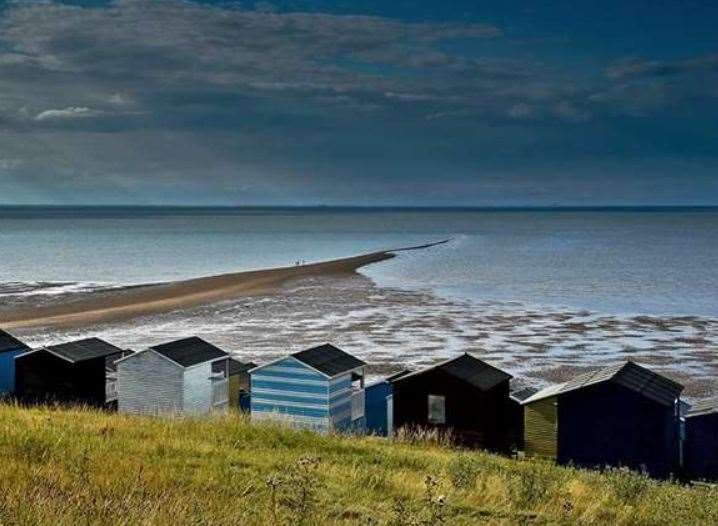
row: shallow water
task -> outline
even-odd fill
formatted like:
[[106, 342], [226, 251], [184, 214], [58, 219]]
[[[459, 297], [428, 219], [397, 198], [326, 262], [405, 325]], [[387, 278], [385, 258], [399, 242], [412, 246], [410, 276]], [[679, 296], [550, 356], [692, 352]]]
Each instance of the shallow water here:
[[467, 210], [245, 209], [148, 209], [0, 208], [0, 297], [56, 294], [63, 291], [181, 279], [205, 275], [294, 264], [297, 260], [316, 261], [452, 237], [452, 243], [423, 251], [402, 254], [399, 258], [362, 270], [380, 285], [427, 289], [474, 300], [518, 301], [528, 304], [590, 309], [608, 313], [676, 314], [718, 316], [718, 209], [669, 210], [513, 211]]
[[328, 340], [369, 361], [373, 375], [427, 364], [462, 351], [472, 352], [513, 373], [516, 384], [542, 385], [590, 368], [630, 359], [646, 364], [684, 383], [689, 397], [701, 398], [718, 393], [718, 318], [716, 262], [718, 258], [718, 211], [605, 212], [377, 211], [286, 210], [224, 211], [63, 211], [8, 213], [0, 210], [0, 304], [0, 308], [68, 301], [104, 288], [292, 264], [297, 260], [315, 261], [452, 237], [451, 243], [424, 250], [400, 253], [397, 258], [363, 268], [360, 276], [312, 278], [288, 284], [279, 292], [118, 323], [51, 332], [35, 329], [17, 332], [33, 346], [96, 334], [122, 347], [137, 349], [195, 333], [243, 358], [261, 362]]

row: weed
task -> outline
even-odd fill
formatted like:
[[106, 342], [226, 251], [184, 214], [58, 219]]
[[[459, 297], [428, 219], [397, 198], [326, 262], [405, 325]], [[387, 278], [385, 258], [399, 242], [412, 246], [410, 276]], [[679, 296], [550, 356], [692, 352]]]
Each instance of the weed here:
[[607, 478], [614, 493], [619, 500], [624, 503], [630, 503], [639, 500], [651, 485], [651, 481], [645, 473], [640, 473], [629, 470], [625, 468], [614, 468], [604, 471]]
[[448, 472], [450, 481], [455, 488], [464, 490], [469, 489], [474, 487], [479, 473], [479, 464], [474, 457], [464, 453], [460, 453], [454, 458], [450, 462], [448, 466]]

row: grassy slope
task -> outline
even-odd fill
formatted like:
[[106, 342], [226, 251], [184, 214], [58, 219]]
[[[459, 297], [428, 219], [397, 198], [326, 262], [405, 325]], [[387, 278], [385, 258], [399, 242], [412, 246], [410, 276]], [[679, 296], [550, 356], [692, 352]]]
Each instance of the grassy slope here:
[[[389, 443], [381, 439], [326, 436], [249, 423], [237, 414], [209, 420], [140, 418], [78, 410], [25, 409], [0, 405], [0, 524], [273, 524], [296, 524], [304, 511], [308, 517], [306, 524], [396, 524], [437, 523], [443, 515], [445, 524], [606, 524], [718, 524], [718, 493], [715, 489], [687, 488], [620, 472], [603, 474], [556, 467], [542, 462], [509, 460], [481, 453], [460, 453], [432, 444]], [[426, 475], [435, 476], [434, 504], [427, 503]], [[305, 457], [320, 457], [318, 465], [296, 462]], [[437, 505], [438, 495], [445, 495], [445, 506]], [[267, 480], [279, 484], [273, 493]]]

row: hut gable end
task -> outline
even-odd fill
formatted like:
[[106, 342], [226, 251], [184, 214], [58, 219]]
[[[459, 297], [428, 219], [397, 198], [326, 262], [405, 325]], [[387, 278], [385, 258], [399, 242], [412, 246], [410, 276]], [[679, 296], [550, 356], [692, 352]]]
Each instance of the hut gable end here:
[[572, 463], [577, 465], [590, 467], [607, 465], [628, 467], [637, 470], [644, 470], [655, 476], [667, 476], [677, 470], [679, 446], [678, 437], [678, 421], [674, 409], [618, 382], [605, 382], [565, 394], [558, 399], [558, 461], [563, 464]]
[[250, 370], [251, 392], [251, 414], [253, 419], [276, 419], [322, 430], [329, 430], [331, 417], [329, 410], [330, 378], [290, 355], [289, 356]]
[[525, 451], [527, 455], [540, 457], [555, 460], [557, 456], [558, 440], [557, 436], [558, 426], [557, 403], [556, 398], [551, 397], [539, 400], [525, 406], [524, 415], [524, 441]]
[[30, 403], [52, 401], [67, 403], [80, 403], [103, 408], [106, 401], [106, 356], [101, 355], [76, 361], [72, 361], [56, 352], [51, 348], [41, 349], [18, 355], [15, 359], [16, 385], [16, 393], [19, 398]]
[[449, 432], [453, 439], [464, 445], [481, 447], [502, 451], [510, 450], [515, 433], [509, 395], [509, 381], [511, 376], [469, 355], [463, 355], [457, 358], [420, 371], [402, 376], [392, 381], [393, 421], [394, 428], [431, 428]]
[[152, 350], [145, 350], [118, 361], [117, 365], [118, 389], [120, 394], [118, 398], [118, 410], [122, 412], [155, 414], [181, 412], [183, 405], [182, 385], [183, 381], [183, 370], [181, 366]]
[[697, 402], [689, 411], [685, 420], [686, 441], [684, 446], [685, 472], [686, 476], [693, 480], [705, 480], [713, 482], [718, 481], [718, 448], [716, 444], [718, 437], [718, 399]]

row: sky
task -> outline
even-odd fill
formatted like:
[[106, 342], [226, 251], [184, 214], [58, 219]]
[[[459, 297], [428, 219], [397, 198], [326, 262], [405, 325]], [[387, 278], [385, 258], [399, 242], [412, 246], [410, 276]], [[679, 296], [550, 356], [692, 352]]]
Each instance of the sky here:
[[369, 0], [201, 2], [170, 0], [71, 1], [0, 1], [0, 204], [528, 206], [639, 205], [718, 205], [718, 1], [665, 1]]

